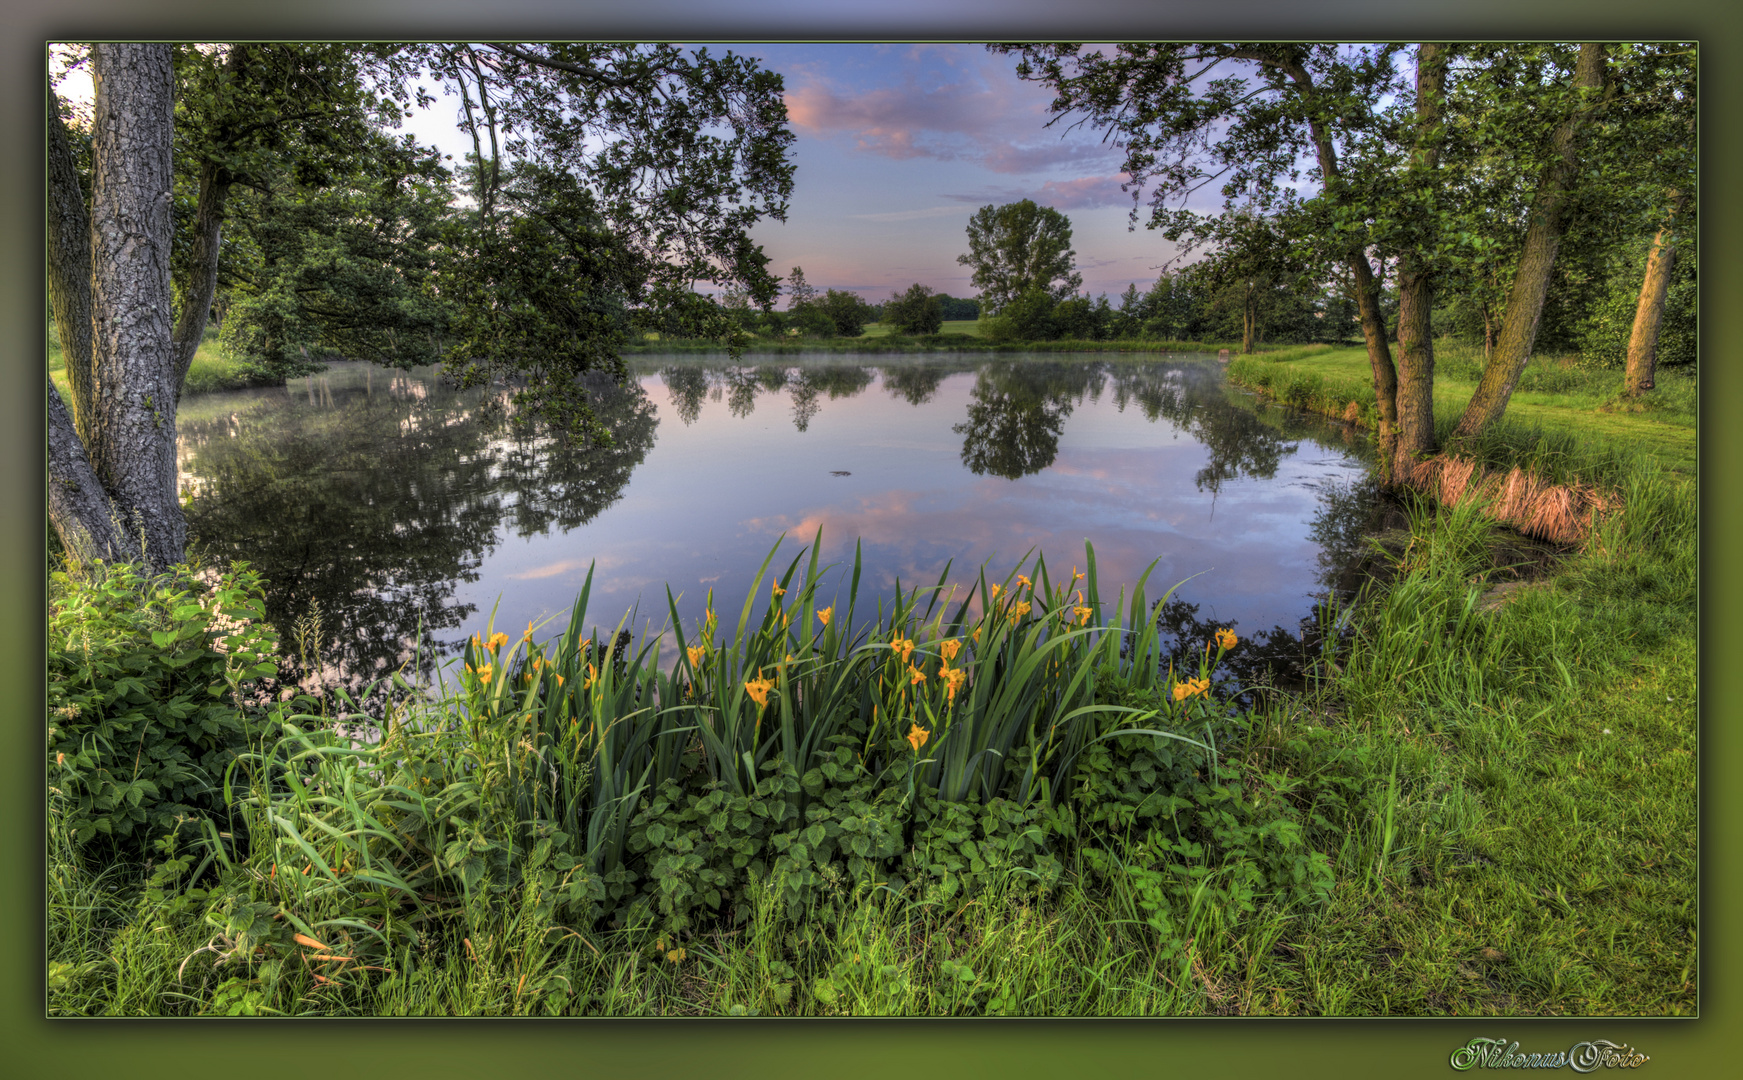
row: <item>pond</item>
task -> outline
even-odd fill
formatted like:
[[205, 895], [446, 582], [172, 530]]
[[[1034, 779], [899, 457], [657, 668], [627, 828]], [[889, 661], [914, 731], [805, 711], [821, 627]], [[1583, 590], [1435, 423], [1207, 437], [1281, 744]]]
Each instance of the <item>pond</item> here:
[[572, 447], [514, 415], [506, 389], [452, 390], [429, 368], [403, 372], [349, 362], [281, 388], [188, 397], [178, 417], [180, 469], [193, 549], [213, 563], [245, 558], [269, 579], [268, 615], [292, 653], [319, 655], [324, 672], [354, 689], [409, 662], [426, 668], [490, 625], [516, 637], [532, 622], [541, 638], [561, 632], [590, 568], [595, 572], [587, 619], [608, 634], [628, 612], [637, 634], [668, 624], [667, 587], [687, 627], [699, 622], [709, 593], [730, 628], [769, 549], [782, 539], [777, 572], [822, 530], [822, 562], [834, 566], [819, 595], [844, 597], [857, 543], [862, 561], [861, 605], [947, 577], [965, 590], [981, 566], [997, 581], [1040, 551], [1057, 582], [1085, 564], [1085, 540], [1093, 544], [1106, 600], [1156, 563], [1146, 591], [1151, 601], [1184, 581], [1157, 617], [1188, 652], [1217, 627], [1232, 626], [1243, 639], [1230, 668], [1243, 677], [1298, 668], [1316, 605], [1355, 556], [1375, 505], [1366, 477], [1367, 440], [1348, 428], [1259, 401], [1227, 383], [1213, 358], [1057, 354], [897, 358], [821, 354], [757, 358], [638, 356], [628, 388], [596, 385], [596, 409], [615, 437], [610, 448]]

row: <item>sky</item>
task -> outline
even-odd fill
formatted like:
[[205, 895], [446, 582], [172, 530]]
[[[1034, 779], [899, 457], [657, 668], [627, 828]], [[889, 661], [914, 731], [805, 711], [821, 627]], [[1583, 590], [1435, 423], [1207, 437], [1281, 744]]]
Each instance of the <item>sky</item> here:
[[[879, 302], [917, 282], [953, 296], [971, 298], [970, 269], [955, 262], [967, 249], [968, 218], [980, 207], [1028, 198], [1064, 213], [1072, 223], [1077, 265], [1090, 296], [1106, 292], [1113, 303], [1131, 282], [1147, 290], [1176, 248], [1145, 227], [1147, 205], [1135, 231], [1128, 230], [1132, 196], [1120, 191], [1122, 153], [1085, 126], [1067, 133], [1066, 122], [1047, 128], [1050, 91], [1015, 77], [1016, 57], [996, 56], [979, 44], [712, 44], [709, 51], [749, 55], [783, 76], [796, 174], [786, 222], [764, 221], [751, 234], [771, 259], [770, 270], [784, 279], [798, 265], [813, 288], [853, 291], [869, 302]], [[460, 160], [472, 143], [455, 128], [459, 99], [437, 93], [435, 104], [411, 118], [403, 129]]]
[[[796, 174], [786, 222], [764, 221], [751, 234], [771, 259], [770, 270], [784, 279], [799, 265], [813, 288], [848, 290], [875, 304], [917, 282], [953, 296], [973, 297], [969, 268], [955, 261], [967, 249], [966, 226], [979, 207], [1029, 198], [1070, 218], [1077, 266], [1090, 297], [1105, 292], [1113, 303], [1132, 282], [1147, 290], [1176, 249], [1157, 233], [1146, 229], [1148, 196], [1135, 231], [1129, 230], [1132, 196], [1120, 191], [1122, 154], [1086, 125], [1067, 132], [1067, 121], [1047, 128], [1050, 91], [1015, 77], [1016, 57], [994, 55], [978, 44], [714, 44], [709, 51], [746, 54], [784, 77]], [[457, 127], [458, 98], [436, 92], [434, 104], [410, 118], [403, 129], [460, 161], [472, 143]], [[80, 72], [60, 88], [64, 96], [89, 100], [89, 81]]]

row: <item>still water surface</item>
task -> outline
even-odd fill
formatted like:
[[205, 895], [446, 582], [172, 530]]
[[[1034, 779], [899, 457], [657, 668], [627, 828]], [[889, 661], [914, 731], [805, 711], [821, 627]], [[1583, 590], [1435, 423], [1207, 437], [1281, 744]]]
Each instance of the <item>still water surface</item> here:
[[437, 657], [493, 623], [511, 635], [542, 622], [541, 638], [561, 632], [590, 566], [596, 572], [587, 620], [609, 631], [634, 608], [634, 630], [665, 625], [667, 585], [687, 626], [699, 622], [708, 590], [730, 626], [768, 552], [783, 535], [781, 569], [822, 527], [822, 560], [838, 567], [820, 594], [844, 593], [856, 541], [863, 551], [862, 605], [949, 574], [965, 587], [983, 563], [996, 581], [1038, 550], [1057, 580], [1084, 563], [1084, 541], [1093, 542], [1105, 599], [1156, 562], [1149, 598], [1190, 577], [1159, 617], [1182, 641], [1200, 642], [1211, 627], [1234, 626], [1244, 639], [1236, 665], [1250, 669], [1299, 652], [1302, 622], [1354, 550], [1372, 505], [1363, 481], [1366, 442], [1346, 428], [1258, 402], [1225, 382], [1215, 361], [1047, 354], [984, 360], [843, 357], [638, 357], [628, 390], [599, 386], [598, 411], [616, 438], [611, 449], [572, 448], [512, 416], [503, 391], [452, 391], [430, 369], [402, 372], [348, 363], [280, 388], [189, 397], [179, 414], [180, 463], [191, 531], [210, 560], [248, 559], [272, 583], [267, 612], [288, 643], [318, 605], [323, 662], [355, 687], [404, 663], [418, 634]]

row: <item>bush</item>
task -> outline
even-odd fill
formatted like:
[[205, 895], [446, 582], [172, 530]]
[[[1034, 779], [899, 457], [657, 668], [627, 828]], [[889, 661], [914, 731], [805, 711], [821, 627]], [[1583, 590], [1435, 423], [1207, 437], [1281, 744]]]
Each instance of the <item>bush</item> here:
[[65, 830], [81, 848], [99, 836], [123, 857], [146, 858], [155, 839], [223, 811], [222, 786], [225, 769], [254, 733], [245, 704], [250, 682], [275, 674], [276, 635], [263, 620], [264, 602], [259, 576], [239, 562], [207, 589], [192, 579], [184, 568], [155, 577], [129, 564], [97, 565], [83, 577], [51, 574], [52, 600], [48, 624], [48, 773]]

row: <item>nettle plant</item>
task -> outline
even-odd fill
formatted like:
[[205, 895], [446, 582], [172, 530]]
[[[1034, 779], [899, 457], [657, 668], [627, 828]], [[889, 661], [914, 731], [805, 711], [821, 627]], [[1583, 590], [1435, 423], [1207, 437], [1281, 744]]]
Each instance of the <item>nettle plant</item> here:
[[75, 577], [63, 572], [52, 573], [48, 636], [48, 769], [51, 809], [73, 843], [81, 848], [100, 837], [120, 854], [149, 858], [154, 841], [224, 814], [221, 784], [227, 765], [247, 746], [264, 716], [245, 702], [257, 695], [256, 681], [276, 674], [277, 635], [265, 621], [262, 584], [257, 574], [239, 562], [208, 585], [193, 578], [185, 567], [156, 576], [130, 564], [96, 564]]

